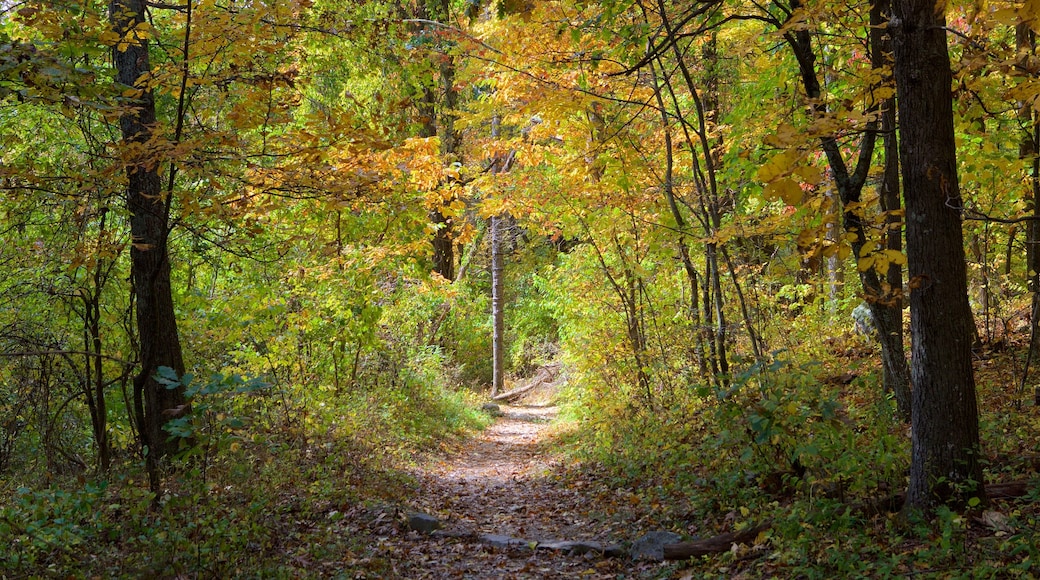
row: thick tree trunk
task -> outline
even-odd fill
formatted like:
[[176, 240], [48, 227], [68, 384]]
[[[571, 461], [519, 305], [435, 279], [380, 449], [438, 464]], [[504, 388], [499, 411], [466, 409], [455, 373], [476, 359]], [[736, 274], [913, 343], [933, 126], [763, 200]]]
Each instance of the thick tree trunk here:
[[960, 503], [972, 497], [985, 498], [982, 482], [976, 391], [971, 356], [973, 320], [968, 300], [965, 258], [961, 222], [951, 90], [952, 80], [942, 5], [930, 0], [895, 0], [890, 27], [894, 49], [894, 73], [897, 82], [901, 136], [900, 149], [906, 202], [906, 229], [911, 315], [913, 403], [911, 472], [907, 498], [907, 507], [929, 509], [940, 503]]
[[438, 210], [431, 210], [429, 214], [429, 218], [436, 228], [432, 242], [433, 252], [433, 271], [441, 275], [445, 279], [452, 282], [455, 278], [454, 257], [453, 223], [451, 219], [445, 216]]
[[[495, 398], [504, 388], [505, 362], [504, 290], [503, 235], [503, 221], [507, 219], [507, 214], [491, 216], [489, 225], [491, 252], [492, 298], [492, 312], [493, 332], [492, 341], [493, 371], [491, 396]], [[495, 157], [490, 168], [493, 174], [500, 174], [509, 171], [515, 156], [515, 152], [511, 152], [506, 155]], [[500, 136], [500, 118], [496, 116], [492, 119], [491, 136], [496, 139]]]
[[[135, 296], [141, 368], [134, 380], [135, 410], [153, 489], [158, 483], [157, 466], [160, 459], [170, 454], [175, 448], [162, 429], [164, 423], [188, 411], [183, 389], [168, 389], [154, 379], [158, 367], [170, 367], [180, 375], [185, 371], [179, 341], [172, 294], [167, 246], [170, 198], [163, 195], [159, 174], [159, 162], [148, 148], [156, 121], [155, 103], [151, 91], [144, 88], [120, 116], [120, 124], [126, 155], [127, 190], [126, 197], [132, 238], [131, 261], [133, 291]], [[139, 80], [151, 70], [146, 39], [136, 37], [133, 29], [145, 21], [145, 2], [141, 0], [111, 0], [110, 15], [115, 29], [126, 37], [125, 50], [113, 49], [113, 58], [119, 83], [127, 87], [139, 87]]]
[[[429, 210], [429, 219], [435, 227], [431, 243], [433, 251], [433, 271], [439, 274], [449, 281], [454, 279], [454, 247], [452, 237], [452, 225], [451, 220], [442, 214], [439, 207]], [[418, 106], [422, 123], [418, 136], [425, 138], [436, 136], [438, 131], [437, 114], [437, 95], [431, 86], [424, 86], [423, 91], [423, 99]], [[442, 153], [448, 148], [442, 138]]]
[[[1026, 275], [1028, 286], [1033, 295], [1030, 322], [1031, 336], [1026, 368], [1023, 373], [1022, 386], [1028, 381], [1030, 363], [1040, 358], [1040, 341], [1037, 336], [1040, 329], [1040, 319], [1037, 315], [1040, 311], [1040, 153], [1037, 146], [1040, 141], [1040, 126], [1037, 122], [1037, 116], [1030, 102], [1020, 102], [1018, 116], [1024, 131], [1019, 146], [1019, 154], [1021, 158], [1029, 161], [1031, 186], [1029, 195], [1026, 197], [1027, 209], [1034, 219], [1026, 223]], [[1016, 46], [1020, 59], [1019, 66], [1023, 69], [1035, 65], [1036, 49], [1036, 35], [1027, 23], [1020, 23], [1016, 28]]]

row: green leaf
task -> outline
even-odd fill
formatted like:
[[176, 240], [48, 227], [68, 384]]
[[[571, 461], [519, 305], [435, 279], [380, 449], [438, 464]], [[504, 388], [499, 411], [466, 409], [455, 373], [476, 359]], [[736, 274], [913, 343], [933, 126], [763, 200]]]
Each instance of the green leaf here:
[[166, 386], [167, 389], [171, 389], [179, 387], [181, 383], [175, 370], [166, 366], [159, 366], [154, 377], [158, 383]]

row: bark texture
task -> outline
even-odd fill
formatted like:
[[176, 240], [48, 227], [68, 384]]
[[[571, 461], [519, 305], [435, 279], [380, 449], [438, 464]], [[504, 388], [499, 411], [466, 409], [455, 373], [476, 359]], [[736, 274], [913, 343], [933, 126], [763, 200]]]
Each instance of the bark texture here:
[[891, 25], [901, 135], [900, 150], [906, 206], [906, 232], [911, 314], [912, 360], [912, 460], [907, 507], [929, 509], [940, 503], [957, 503], [973, 496], [983, 498], [976, 392], [972, 364], [973, 318], [968, 301], [966, 271], [960, 210], [961, 204], [957, 175], [951, 88], [952, 79], [942, 7], [931, 0], [895, 0]]
[[[871, 310], [882, 347], [883, 377], [885, 390], [893, 393], [897, 404], [897, 412], [904, 421], [910, 421], [912, 411], [910, 371], [904, 346], [903, 315], [903, 269], [899, 264], [890, 263], [882, 286], [882, 299], [876, 301]], [[896, 99], [888, 99], [881, 103], [880, 120], [884, 157], [884, 169], [878, 193], [882, 210], [885, 214], [886, 231], [884, 237], [886, 249], [902, 253], [903, 218], [898, 211], [902, 208], [896, 115]], [[870, 11], [870, 41], [872, 65], [876, 68], [891, 67], [892, 38], [883, 27], [891, 12], [891, 0], [876, 0]]]
[[[178, 334], [170, 280], [170, 265], [167, 247], [170, 199], [163, 194], [155, 148], [150, 147], [156, 122], [155, 104], [151, 90], [142, 89], [120, 116], [120, 126], [123, 139], [127, 179], [126, 202], [130, 216], [130, 228], [133, 241], [130, 253], [140, 355], [140, 369], [134, 380], [135, 413], [153, 485], [157, 484], [156, 467], [159, 460], [175, 449], [161, 427], [168, 421], [186, 412], [188, 407], [182, 389], [168, 389], [154, 379], [159, 366], [171, 367], [179, 376], [185, 372]], [[138, 87], [143, 76], [150, 72], [148, 41], [135, 35], [134, 28], [145, 21], [145, 2], [141, 0], [112, 0], [109, 6], [113, 26], [126, 38], [125, 50], [112, 49], [118, 84], [128, 87]]]
[[[429, 82], [421, 87], [423, 95], [418, 107], [421, 120], [420, 137], [439, 137], [441, 153], [447, 165], [457, 160], [459, 134], [455, 127], [455, 118], [458, 99], [458, 92], [455, 86], [456, 69], [454, 56], [448, 52], [449, 44], [439, 42], [434, 54], [439, 63], [436, 76], [431, 66]], [[445, 215], [440, 207], [434, 207], [429, 212], [429, 218], [435, 229], [431, 242], [433, 253], [433, 271], [449, 281], [455, 280], [454, 222], [451, 217]], [[450, 3], [446, 0], [431, 1], [416, 4], [415, 17], [447, 23], [450, 17]], [[432, 34], [421, 32], [421, 26], [416, 26], [417, 34]]]
[[[503, 259], [504, 229], [508, 214], [499, 214], [491, 217], [489, 222], [491, 250], [492, 302], [492, 316], [493, 328], [492, 345], [493, 371], [491, 397], [495, 397], [504, 389], [505, 371], [505, 330], [504, 263]], [[509, 171], [515, 158], [515, 150], [505, 155], [498, 155], [492, 162], [490, 171], [494, 174], [501, 174]], [[496, 115], [492, 121], [491, 137], [497, 139], [500, 135], [500, 119]]]
[[505, 364], [504, 355], [505, 350], [504, 301], [503, 297], [504, 291], [503, 277], [504, 273], [502, 251], [502, 216], [491, 216], [490, 220], [491, 240], [492, 308], [493, 332], [492, 341], [493, 373], [491, 397], [495, 398], [504, 388], [504, 368]]
[[[859, 272], [859, 278], [874, 321], [881, 347], [885, 390], [893, 392], [897, 403], [897, 412], [903, 420], [908, 420], [911, 414], [910, 375], [903, 342], [902, 324], [901, 269], [891, 262], [883, 277], [872, 268]], [[820, 138], [843, 208], [843, 229], [854, 235], [850, 245], [857, 260], [862, 257], [867, 240], [864, 216], [858, 211], [848, 210], [862, 201], [862, 191], [868, 178], [875, 147], [877, 131], [892, 103], [878, 103], [870, 107], [871, 111], [881, 113], [881, 121], [871, 121], [860, 139], [856, 162], [850, 171], [835, 135], [826, 135]], [[815, 65], [817, 58], [809, 29], [795, 29], [784, 35], [796, 58], [806, 95], [813, 101], [813, 113], [820, 117], [829, 113]], [[888, 0], [879, 0], [872, 7], [869, 17], [872, 66], [879, 69], [885, 65], [885, 55], [889, 49], [889, 42], [882, 30], [882, 17], [889, 11]], [[887, 212], [899, 209], [898, 179], [892, 182], [890, 173], [899, 166], [885, 161], [893, 169], [886, 169], [885, 187], [894, 189], [884, 192], [882, 206]], [[885, 242], [887, 248], [898, 249], [898, 223], [889, 221]], [[886, 153], [893, 154], [894, 138], [887, 138]], [[796, 10], [802, 7], [802, 1], [794, 1], [791, 7]]]

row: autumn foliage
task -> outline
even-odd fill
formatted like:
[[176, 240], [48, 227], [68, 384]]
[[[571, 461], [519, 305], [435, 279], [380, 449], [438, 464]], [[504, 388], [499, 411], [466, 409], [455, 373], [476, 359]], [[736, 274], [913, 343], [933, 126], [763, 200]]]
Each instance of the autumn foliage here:
[[[0, 5], [0, 506], [0, 567], [15, 574], [334, 575], [392, 572], [373, 563], [375, 523], [329, 544], [358, 557], [341, 559], [315, 548], [289, 563], [268, 529], [287, 515], [310, 522], [347, 503], [404, 503], [414, 482], [405, 474], [416, 454], [447, 450], [492, 420], [479, 410], [499, 370], [513, 387], [549, 363], [564, 369], [555, 445], [574, 463], [557, 477], [609, 506], [621, 496], [633, 517], [700, 538], [757, 529], [749, 547], [680, 564], [707, 575], [1029, 575], [1037, 559], [1037, 293], [1040, 289], [1040, 90], [1036, 2], [692, 2], [543, 0], [482, 2], [28, 0]], [[949, 53], [935, 89], [945, 109], [918, 103], [917, 17]], [[953, 430], [961, 433], [949, 457], [922, 451]], [[299, 546], [322, 544], [316, 527], [299, 533]], [[854, 331], [857, 305], [871, 321], [866, 336]], [[495, 364], [491, 338], [498, 335], [504, 358]]]

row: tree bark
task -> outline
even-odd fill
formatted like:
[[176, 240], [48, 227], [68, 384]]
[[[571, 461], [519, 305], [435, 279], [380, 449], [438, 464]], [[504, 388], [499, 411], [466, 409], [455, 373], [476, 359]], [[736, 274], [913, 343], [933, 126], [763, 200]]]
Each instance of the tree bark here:
[[739, 532], [727, 533], [705, 539], [664, 545], [664, 560], [684, 560], [694, 557], [723, 553], [730, 551], [734, 544], [749, 544], [754, 542], [760, 533], [771, 527], [771, 521]]
[[[1030, 173], [1030, 192], [1026, 197], [1026, 208], [1033, 218], [1026, 225], [1026, 276], [1029, 289], [1032, 294], [1032, 304], [1030, 322], [1030, 337], [1028, 358], [1022, 381], [1023, 388], [1028, 379], [1030, 362], [1040, 358], [1040, 341], [1037, 336], [1040, 331], [1040, 319], [1037, 315], [1040, 311], [1040, 153], [1037, 146], [1040, 141], [1040, 125], [1031, 103], [1027, 102], [1019, 102], [1018, 118], [1024, 130], [1019, 146], [1019, 157], [1029, 161]], [[1036, 53], [1036, 35], [1027, 23], [1019, 23], [1016, 28], [1016, 47], [1019, 58], [1019, 66], [1023, 69], [1035, 65]]]
[[[707, 374], [707, 363], [704, 336], [698, 329], [700, 322], [698, 286], [698, 275], [691, 258], [686, 238], [686, 223], [676, 199], [674, 191], [674, 150], [671, 126], [658, 75], [656, 64], [659, 59], [649, 61], [649, 65], [655, 97], [661, 116], [665, 150], [665, 169], [662, 190], [677, 228], [677, 247], [682, 264], [691, 288], [691, 295], [689, 303], [689, 318], [700, 370], [703, 377]], [[752, 344], [757, 348], [757, 342], [753, 340]]]
[[[489, 221], [491, 253], [492, 297], [492, 311], [493, 333], [492, 340], [493, 372], [491, 397], [495, 397], [503, 390], [505, 368], [504, 287], [503, 240], [503, 222], [508, 214], [500, 214], [491, 217]], [[512, 151], [505, 155], [496, 157], [492, 162], [491, 168], [492, 174], [500, 174], [509, 171], [516, 154]], [[497, 139], [500, 135], [500, 118], [496, 116], [492, 119], [491, 136]]]
[[[420, 137], [439, 136], [441, 153], [445, 163], [451, 164], [457, 151], [458, 133], [455, 129], [455, 110], [458, 99], [458, 92], [455, 87], [455, 58], [446, 52], [436, 56], [441, 60], [438, 69], [439, 83], [434, 82], [432, 70], [429, 82], [422, 87], [423, 97], [418, 107], [422, 121]], [[433, 251], [433, 271], [449, 281], [455, 280], [454, 224], [450, 217], [443, 214], [440, 207], [434, 207], [429, 212], [429, 218], [435, 227], [431, 243]], [[448, 19], [450, 6], [448, 0], [439, 0], [431, 2], [419, 2], [416, 8], [416, 17], [445, 23]], [[434, 89], [439, 86], [440, 94]]]
[[504, 291], [501, 228], [502, 216], [491, 216], [490, 221], [492, 292], [492, 308], [493, 330], [492, 344], [493, 366], [493, 374], [491, 396], [493, 399], [504, 389], [504, 324], [503, 295]]
[[[871, 268], [859, 273], [860, 281], [877, 330], [882, 352], [884, 386], [895, 394], [898, 414], [905, 420], [910, 417], [910, 374], [906, 359], [902, 336], [902, 299], [892, 292], [891, 284], [883, 284], [880, 275]], [[835, 135], [822, 136], [820, 140], [844, 208], [843, 225], [845, 231], [855, 235], [851, 242], [854, 257], [858, 260], [867, 241], [863, 216], [858, 212], [848, 210], [849, 205], [860, 202], [862, 191], [867, 179], [876, 141], [877, 122], [871, 122], [860, 140], [857, 163], [850, 174]], [[827, 106], [822, 98], [822, 91], [815, 67], [816, 56], [809, 31], [799, 28], [784, 35], [797, 60], [803, 85], [807, 95], [814, 103], [813, 112], [818, 115], [827, 114]], [[883, 66], [885, 45], [880, 28], [886, 8], [886, 0], [879, 0], [872, 8], [870, 17], [872, 54], [872, 66], [879, 68]], [[885, 280], [901, 279], [901, 269], [890, 263]], [[884, 202], [898, 209], [898, 186], [893, 200], [890, 194]], [[793, 9], [798, 10], [803, 4], [797, 0], [791, 3]], [[890, 105], [880, 103], [871, 108], [883, 110]], [[891, 229], [886, 236], [886, 244], [892, 244]]]
[[959, 504], [974, 496], [984, 501], [976, 393], [972, 362], [973, 319], [968, 300], [965, 255], [961, 222], [951, 88], [952, 76], [947, 46], [943, 5], [930, 0], [895, 0], [889, 29], [892, 33], [901, 136], [900, 149], [906, 205], [906, 232], [911, 314], [912, 361], [912, 461], [906, 507], [929, 510], [940, 503]]
[[[910, 421], [912, 411], [910, 371], [905, 352], [903, 322], [903, 269], [899, 264], [890, 262], [882, 289], [883, 298], [871, 307], [881, 345], [883, 369], [883, 382], [886, 392], [892, 392], [896, 402], [898, 414], [903, 421]], [[900, 185], [900, 178], [895, 99], [887, 99], [881, 103], [880, 120], [884, 158], [884, 166], [879, 195], [885, 226], [884, 240], [886, 249], [902, 253], [903, 219], [899, 211], [902, 207]], [[891, 36], [882, 27], [891, 13], [891, 0], [876, 0], [870, 11], [870, 43], [872, 67], [881, 69], [891, 66]]]
[[134, 405], [152, 487], [158, 488], [158, 462], [176, 449], [161, 427], [168, 421], [185, 413], [188, 409], [183, 389], [167, 389], [155, 379], [157, 369], [163, 366], [171, 368], [180, 376], [185, 372], [173, 303], [167, 242], [171, 198], [162, 191], [159, 173], [159, 162], [150, 146], [156, 121], [155, 102], [151, 91], [139, 82], [151, 71], [147, 39], [137, 37], [133, 30], [145, 21], [145, 0], [112, 0], [109, 6], [113, 26], [125, 38], [125, 49], [113, 48], [113, 59], [117, 73], [117, 81], [121, 86], [138, 88], [140, 94], [125, 106], [119, 120], [124, 145], [127, 181], [126, 202], [130, 214], [132, 279], [140, 353], [140, 369], [134, 380]]

